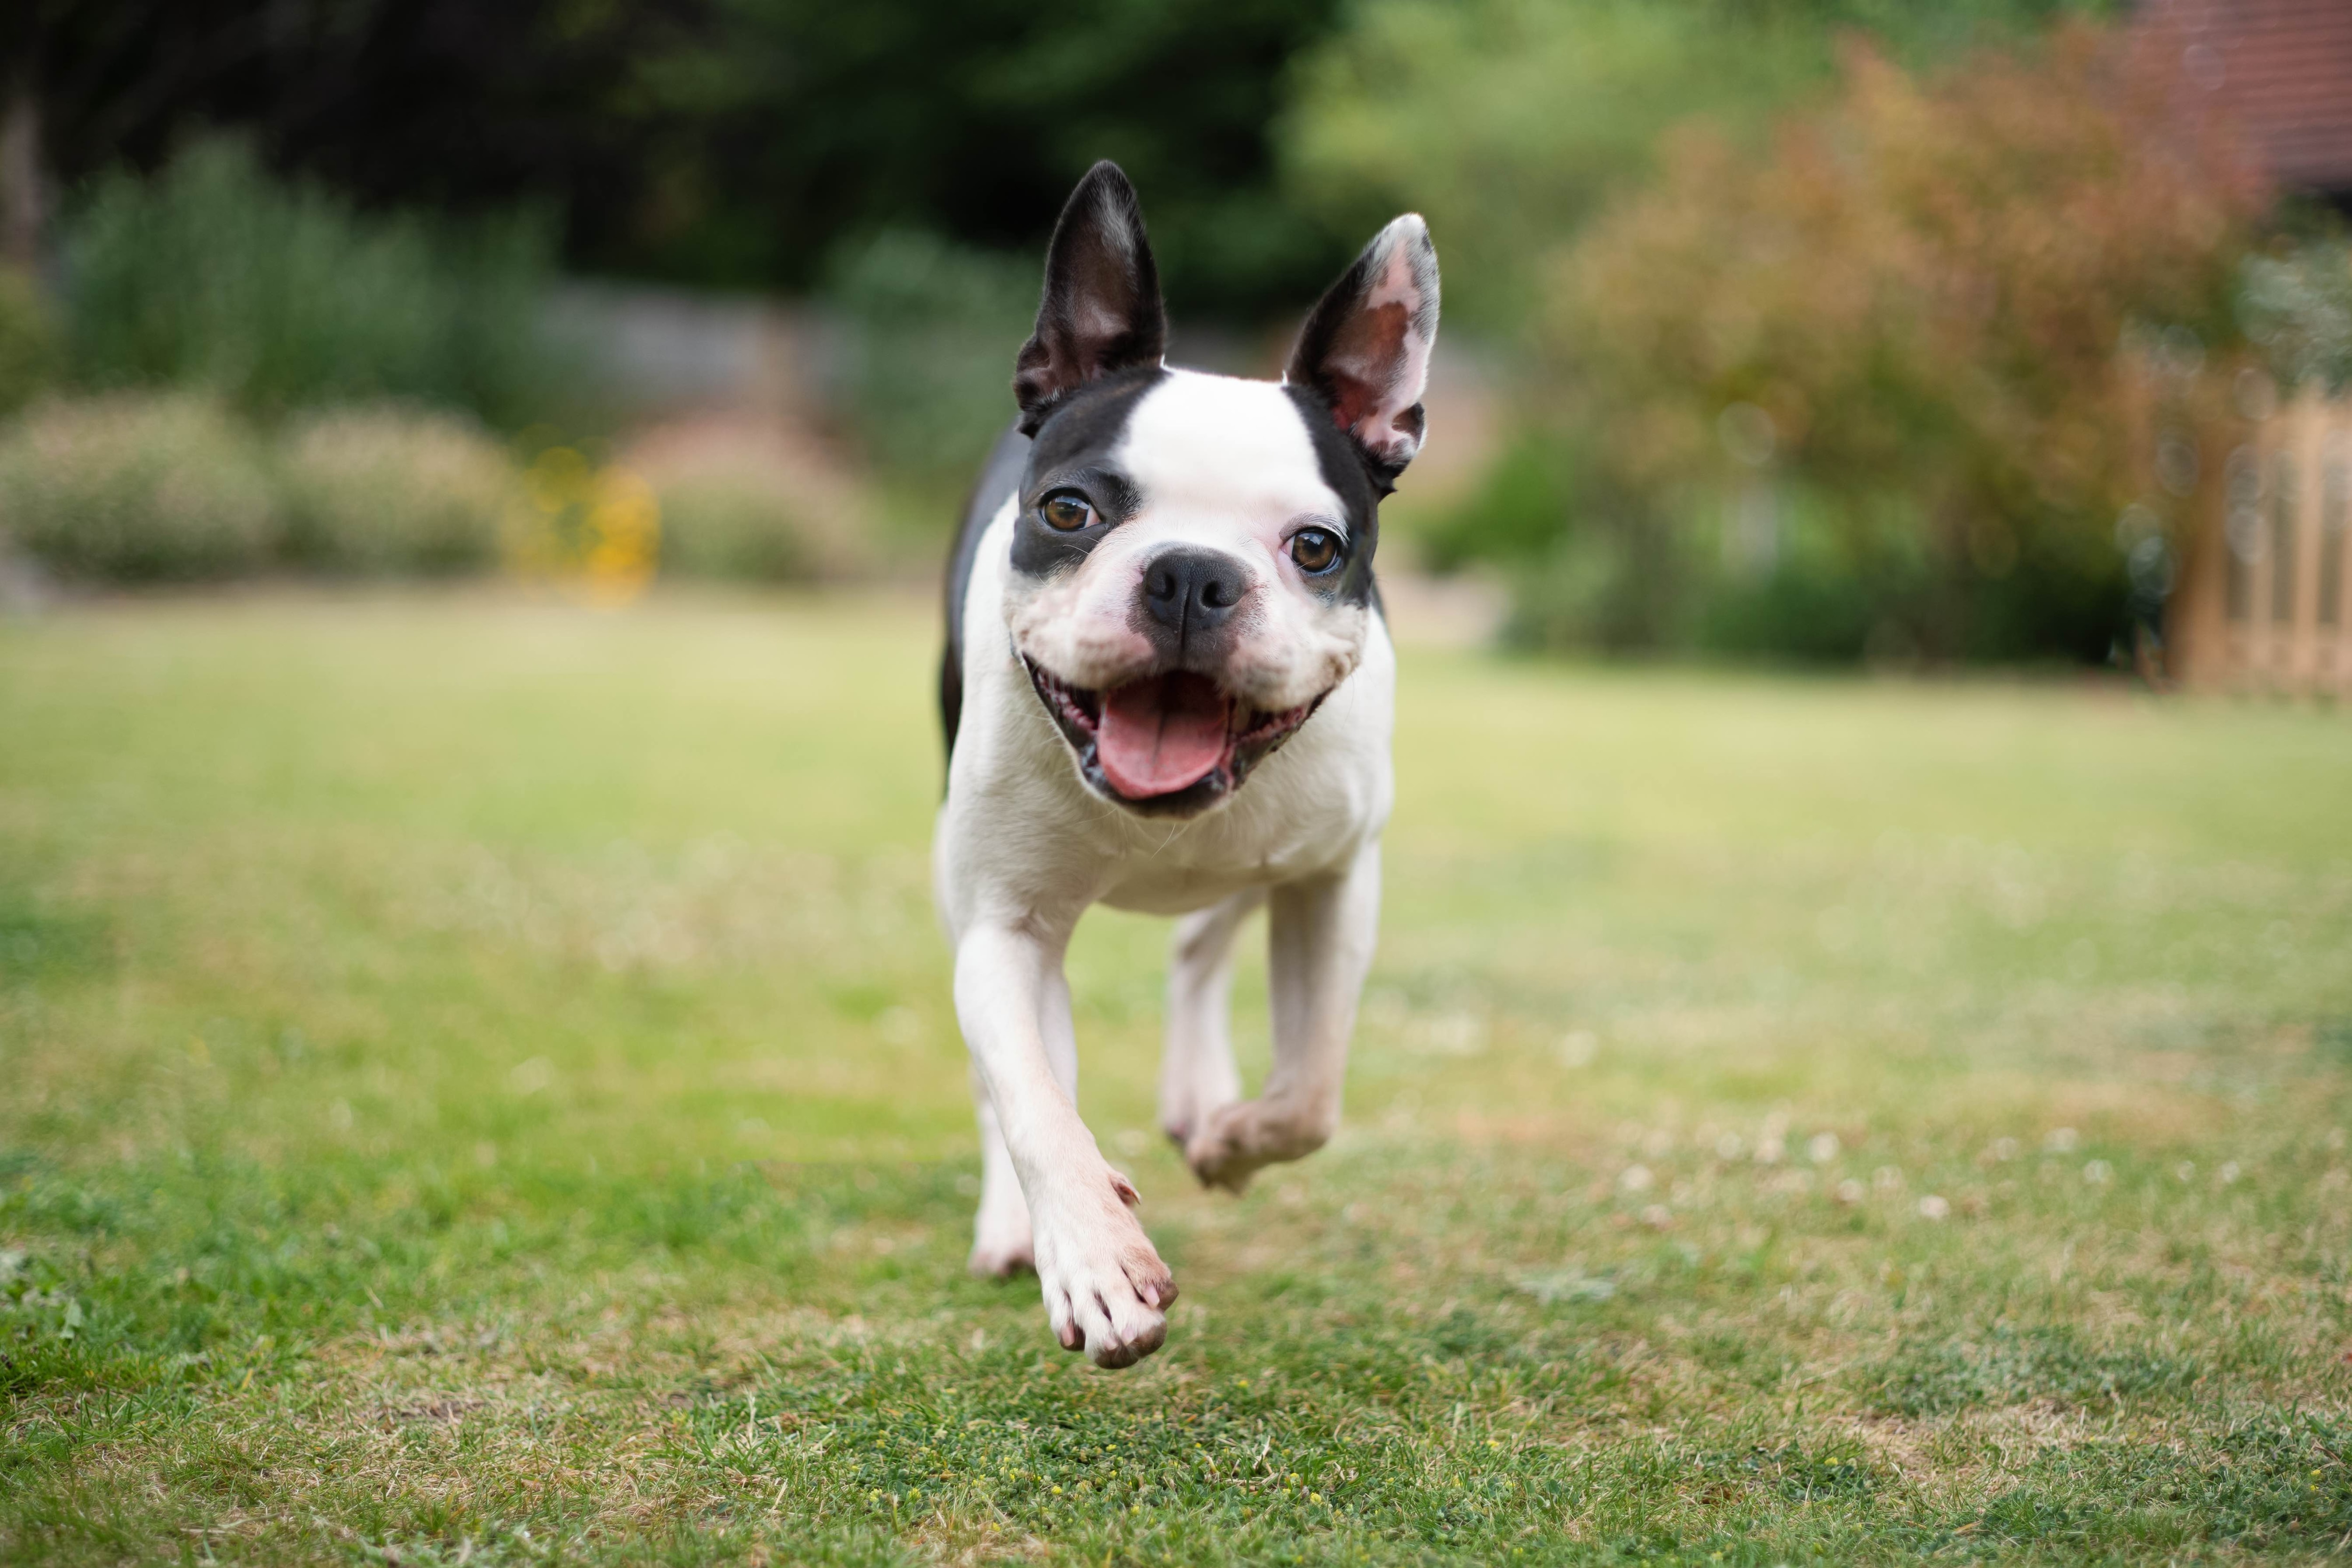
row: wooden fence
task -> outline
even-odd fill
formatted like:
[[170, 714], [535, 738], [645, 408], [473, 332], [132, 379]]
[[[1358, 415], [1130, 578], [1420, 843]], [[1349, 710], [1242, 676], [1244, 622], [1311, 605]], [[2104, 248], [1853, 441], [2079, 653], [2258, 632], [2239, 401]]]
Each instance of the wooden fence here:
[[2210, 486], [2168, 617], [2169, 668], [2184, 685], [2200, 689], [2352, 697], [2352, 401], [2305, 396], [2288, 403], [2252, 428], [2252, 437], [2225, 455], [2217, 486]]

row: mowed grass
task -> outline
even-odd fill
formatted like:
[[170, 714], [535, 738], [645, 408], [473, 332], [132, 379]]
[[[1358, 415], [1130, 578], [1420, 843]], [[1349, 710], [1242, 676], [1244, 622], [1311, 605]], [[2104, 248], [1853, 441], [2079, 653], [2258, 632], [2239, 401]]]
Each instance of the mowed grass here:
[[[1131, 1372], [1101, 1373], [1052, 1345], [1033, 1286], [962, 1276], [977, 1160], [926, 865], [938, 781], [928, 614], [904, 602], [662, 599], [611, 615], [487, 598], [261, 598], [83, 608], [0, 624], [0, 1551], [12, 1562], [1398, 1562], [2206, 1561], [2352, 1554], [2352, 718], [2307, 707], [2152, 701], [2113, 687], [1895, 684], [1571, 669], [1408, 649], [1383, 933], [1338, 1142], [1236, 1199], [1199, 1194], [1150, 1128], [1164, 926], [1098, 913], [1074, 952], [1086, 1110], [1183, 1287], [1165, 1350]], [[1264, 1063], [1263, 963], [1239, 987], [1244, 1057]]]

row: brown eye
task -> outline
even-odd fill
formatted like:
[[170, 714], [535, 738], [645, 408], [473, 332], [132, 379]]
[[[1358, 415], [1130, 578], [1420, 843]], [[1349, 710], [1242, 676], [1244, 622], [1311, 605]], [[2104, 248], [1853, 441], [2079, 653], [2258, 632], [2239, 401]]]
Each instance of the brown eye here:
[[1312, 575], [1330, 570], [1339, 559], [1339, 538], [1327, 529], [1310, 528], [1300, 531], [1291, 539], [1291, 551], [1294, 560], [1303, 571]]
[[1090, 525], [1095, 519], [1094, 510], [1085, 499], [1074, 494], [1064, 492], [1049, 497], [1041, 504], [1040, 512], [1047, 526], [1058, 531], [1076, 531]]

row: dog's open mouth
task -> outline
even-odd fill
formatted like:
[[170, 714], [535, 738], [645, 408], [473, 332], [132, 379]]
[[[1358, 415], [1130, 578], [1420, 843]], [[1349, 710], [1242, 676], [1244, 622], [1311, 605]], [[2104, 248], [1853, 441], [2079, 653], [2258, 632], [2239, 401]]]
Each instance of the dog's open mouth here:
[[1238, 788], [1247, 772], [1298, 728], [1322, 699], [1275, 713], [1237, 702], [1203, 674], [1172, 671], [1099, 691], [1076, 687], [1024, 659], [1035, 690], [1078, 756], [1081, 770], [1097, 787], [1128, 803], [1147, 810], [1197, 810]]

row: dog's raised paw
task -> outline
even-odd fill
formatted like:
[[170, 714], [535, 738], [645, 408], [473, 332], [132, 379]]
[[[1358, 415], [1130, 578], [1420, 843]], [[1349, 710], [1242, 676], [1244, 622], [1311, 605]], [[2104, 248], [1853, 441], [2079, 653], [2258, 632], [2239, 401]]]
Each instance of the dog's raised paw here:
[[1195, 1153], [1188, 1149], [1186, 1157], [1193, 1174], [1204, 1188], [1221, 1189], [1238, 1196], [1245, 1191], [1257, 1168], [1255, 1164], [1235, 1157], [1230, 1150], [1215, 1150]]
[[1252, 1100], [1223, 1106], [1209, 1116], [1184, 1149], [1188, 1165], [1203, 1186], [1242, 1193], [1254, 1175], [1266, 1165], [1300, 1158], [1327, 1144], [1336, 1124], [1336, 1115], [1306, 1112], [1270, 1101]]
[[1264, 1160], [1254, 1156], [1247, 1147], [1248, 1116], [1246, 1103], [1225, 1107], [1208, 1118], [1184, 1146], [1186, 1163], [1203, 1187], [1223, 1189], [1235, 1194], [1243, 1192]]

